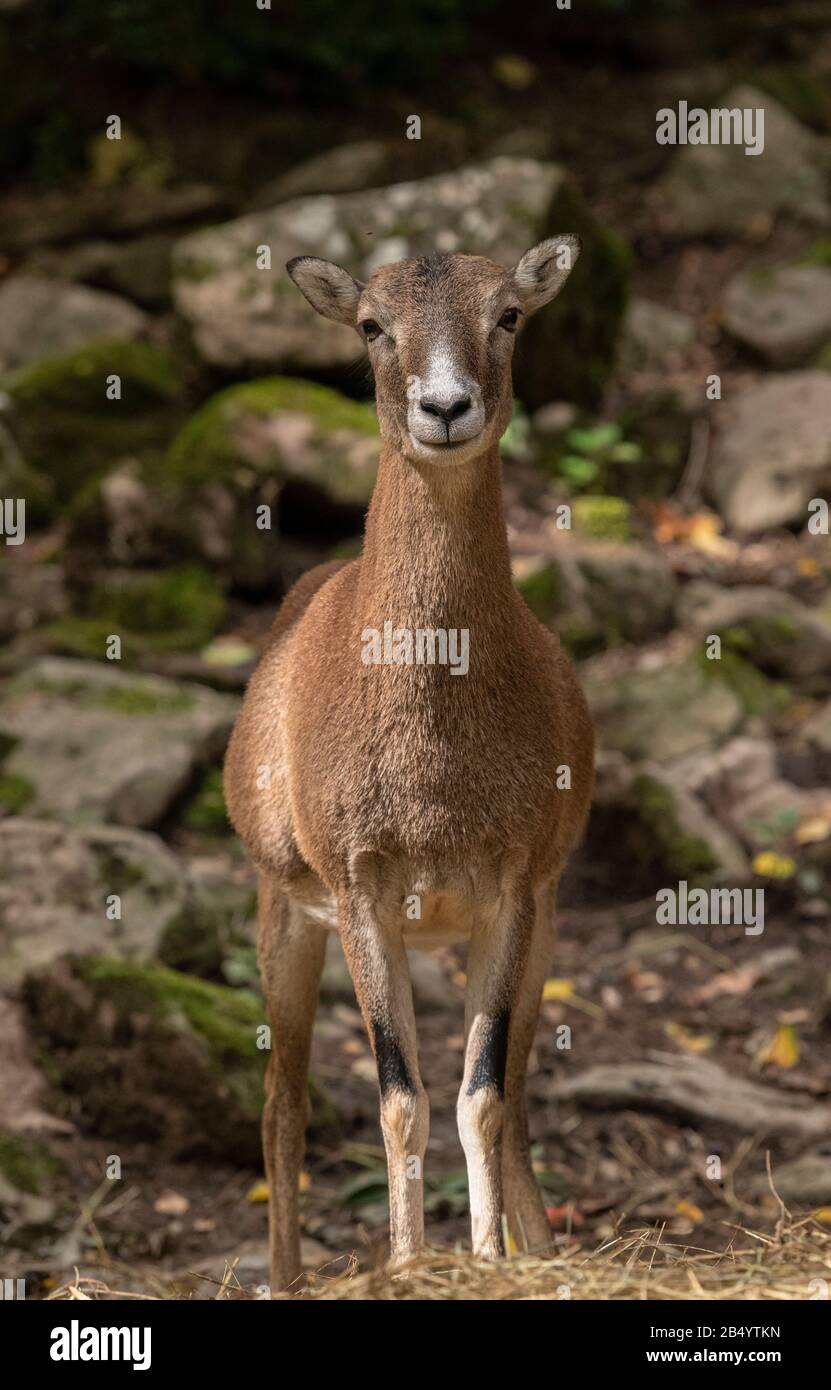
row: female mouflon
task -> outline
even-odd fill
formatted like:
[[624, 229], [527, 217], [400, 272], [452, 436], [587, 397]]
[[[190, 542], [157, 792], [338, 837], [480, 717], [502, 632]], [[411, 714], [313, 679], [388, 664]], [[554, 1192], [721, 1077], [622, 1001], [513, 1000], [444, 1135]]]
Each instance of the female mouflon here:
[[382, 266], [364, 286], [335, 264], [302, 255], [287, 266], [294, 282], [319, 314], [354, 327], [369, 348], [383, 446], [360, 559], [313, 568], [286, 595], [248, 691], [228, 750], [224, 777], [229, 814], [259, 870], [259, 958], [272, 1032], [263, 1123], [274, 1290], [286, 1287], [299, 1275], [298, 1179], [303, 1157], [309, 1051], [328, 927], [339, 932], [378, 1068], [381, 1124], [388, 1162], [392, 1256], [404, 1262], [423, 1242], [423, 1161], [428, 1138], [428, 1100], [421, 1082], [406, 949], [468, 939], [464, 1069], [457, 1119], [468, 1170], [474, 1253], [491, 1258], [503, 1253], [502, 1210], [520, 1248], [542, 1249], [550, 1232], [529, 1154], [524, 1078], [544, 980], [552, 962], [556, 884], [586, 821], [592, 786], [593, 737], [588, 708], [557, 638], [534, 617], [513, 586], [501, 495], [499, 441], [512, 413], [511, 359], [515, 335], [523, 320], [559, 293], [580, 250], [576, 236], [544, 240], [509, 270], [477, 255], [434, 256]]

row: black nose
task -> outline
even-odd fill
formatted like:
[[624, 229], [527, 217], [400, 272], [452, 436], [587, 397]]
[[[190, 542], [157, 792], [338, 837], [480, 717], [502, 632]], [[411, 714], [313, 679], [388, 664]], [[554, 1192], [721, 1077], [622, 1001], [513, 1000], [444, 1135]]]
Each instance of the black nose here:
[[441, 419], [448, 424], [468, 411], [471, 405], [471, 399], [469, 395], [459, 397], [448, 406], [444, 406], [433, 400], [423, 399], [419, 402], [422, 410]]

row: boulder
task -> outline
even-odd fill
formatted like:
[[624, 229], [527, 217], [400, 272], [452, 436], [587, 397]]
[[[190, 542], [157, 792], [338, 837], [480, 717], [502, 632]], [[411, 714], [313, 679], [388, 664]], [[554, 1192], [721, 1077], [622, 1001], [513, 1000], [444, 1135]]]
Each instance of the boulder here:
[[[166, 929], [182, 915], [188, 896], [183, 866], [157, 836], [141, 831], [98, 825], [79, 829], [51, 822], [15, 817], [0, 821], [0, 986], [15, 986], [29, 970], [46, 965], [65, 952], [84, 954], [103, 952], [137, 961], [155, 957]], [[120, 896], [120, 918], [107, 917], [108, 897]]]
[[696, 328], [694, 320], [688, 315], [663, 304], [636, 297], [631, 300], [623, 320], [618, 349], [617, 367], [624, 373], [644, 371], [667, 373], [695, 342]]
[[392, 172], [392, 160], [388, 146], [381, 140], [367, 139], [344, 144], [313, 156], [291, 167], [259, 191], [252, 203], [253, 209], [267, 208], [284, 201], [316, 194], [334, 195], [354, 192], [376, 186], [384, 181]]
[[221, 756], [239, 706], [236, 700], [201, 686], [117, 671], [108, 664], [53, 658], [39, 659], [25, 674], [11, 682], [0, 705], [0, 736], [11, 749], [5, 757], [4, 773], [24, 780], [31, 788], [29, 812], [72, 822], [110, 821], [119, 825], [146, 827], [158, 823], [200, 768]]
[[576, 656], [602, 650], [621, 641], [639, 643], [665, 632], [672, 625], [677, 588], [673, 572], [660, 552], [634, 543], [564, 541], [549, 555], [519, 556], [513, 566], [518, 589], [537, 616], [559, 634], [563, 642]]
[[125, 241], [95, 240], [82, 242], [72, 247], [40, 251], [30, 258], [29, 265], [40, 273], [65, 280], [84, 283], [127, 297], [149, 311], [167, 307], [170, 301], [172, 249], [174, 238], [172, 233], [152, 233]]
[[824, 496], [831, 483], [831, 372], [803, 371], [769, 376], [718, 404], [713, 416], [715, 432], [709, 459], [707, 481], [708, 492], [729, 527], [740, 534], [747, 534], [808, 520], [808, 501], [817, 496]]
[[67, 599], [62, 568], [55, 564], [32, 564], [7, 558], [10, 553], [7, 549], [6, 556], [0, 555], [0, 641], [5, 641], [29, 630], [41, 623], [59, 618], [66, 611]]
[[713, 108], [764, 110], [764, 151], [757, 155], [746, 155], [744, 144], [683, 145], [654, 189], [652, 201], [660, 231], [678, 239], [708, 236], [767, 236], [777, 214], [817, 227], [831, 227], [831, 206], [828, 195], [829, 142], [805, 127], [773, 97], [746, 84], [732, 88]]
[[282, 555], [277, 533], [277, 513], [281, 486], [295, 482], [307, 497], [312, 492], [319, 526], [337, 522], [338, 533], [358, 530], [374, 485], [379, 447], [376, 417], [373, 408], [347, 399], [326, 386], [278, 376], [225, 388], [210, 400], [179, 430], [162, 460], [126, 459], [81, 496], [72, 511], [70, 544], [115, 562], [147, 565], [175, 557], [196, 556], [233, 583], [251, 591], [272, 588], [281, 575]]
[[764, 671], [797, 680], [810, 677], [831, 676], [831, 622], [818, 611], [810, 608], [790, 595], [772, 587], [744, 585], [726, 589], [700, 581], [687, 587], [682, 604], [682, 621], [702, 639], [712, 635], [721, 636], [722, 648], [738, 654]]
[[656, 667], [641, 667], [608, 680], [597, 668], [586, 674], [583, 684], [590, 704], [601, 747], [618, 751], [635, 760], [662, 764], [694, 752], [703, 752], [719, 745], [738, 729], [743, 719], [742, 703], [720, 672], [707, 672], [699, 661], [693, 658]]
[[[51, 1076], [56, 1086], [55, 1103], [87, 1130], [120, 1140], [152, 1140], [168, 1158], [207, 1156], [255, 1165], [261, 1162], [260, 1122], [264, 1068], [268, 1055], [265, 1006], [255, 994], [200, 980], [164, 966], [127, 962], [104, 957], [57, 961], [49, 970], [28, 976], [24, 989], [31, 1029], [49, 1055]], [[338, 1117], [331, 1102], [313, 1085], [311, 1129], [331, 1127]]]
[[[109, 636], [116, 633], [121, 638], [121, 661], [126, 668], [177, 653], [197, 653], [213, 639], [225, 616], [225, 598], [214, 575], [198, 565], [187, 564], [163, 570], [110, 568], [87, 586], [74, 611], [52, 622], [38, 634], [51, 652], [100, 660], [106, 656]], [[93, 550], [88, 559], [93, 565], [102, 557]], [[81, 569], [84, 557], [74, 556], [75, 562]]]
[[87, 287], [21, 273], [5, 280], [0, 287], [0, 372], [18, 368], [101, 341], [132, 341], [148, 331], [150, 319], [134, 305], [111, 293]]
[[[0, 383], [6, 424], [27, 463], [48, 476], [61, 503], [73, 497], [82, 484], [102, 471], [105, 465], [130, 450], [157, 448], [168, 438], [180, 418], [183, 383], [178, 363], [170, 353], [143, 342], [112, 341], [99, 343], [43, 359], [7, 375]], [[120, 396], [112, 399], [110, 378], [118, 376]]]
[[[568, 399], [596, 402], [611, 365], [619, 320], [624, 307], [629, 265], [627, 254], [615, 237], [592, 222], [558, 165], [505, 157], [430, 178], [362, 192], [299, 198], [193, 234], [179, 241], [174, 252], [174, 300], [191, 326], [198, 351], [209, 363], [233, 369], [267, 366], [303, 373], [349, 369], [363, 355], [354, 331], [323, 320], [312, 312], [284, 272], [285, 261], [298, 254], [313, 254], [345, 264], [363, 280], [385, 262], [436, 252], [471, 251], [510, 265], [535, 241], [563, 230], [580, 232], [584, 247], [567, 296], [530, 324], [517, 366], [519, 393], [533, 406], [551, 399], [553, 386]], [[270, 269], [257, 268], [260, 247], [270, 249]]]
[[785, 368], [804, 364], [822, 347], [831, 340], [831, 270], [824, 267], [806, 265], [779, 268], [774, 270], [758, 269], [741, 272], [729, 282], [724, 295], [724, 325], [731, 335], [764, 358], [773, 366]]

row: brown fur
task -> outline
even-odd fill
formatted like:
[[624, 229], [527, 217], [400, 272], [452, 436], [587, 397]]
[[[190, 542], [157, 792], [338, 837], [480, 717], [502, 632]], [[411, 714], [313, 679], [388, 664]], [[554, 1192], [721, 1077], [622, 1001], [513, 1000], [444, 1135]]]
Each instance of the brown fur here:
[[[552, 272], [537, 248], [511, 273], [476, 256], [387, 266], [350, 296], [348, 273], [314, 262], [311, 301], [331, 316], [380, 322], [385, 330], [370, 350], [376, 376], [383, 445], [361, 558], [345, 565], [323, 565], [305, 575], [283, 601], [268, 647], [251, 681], [226, 759], [225, 786], [230, 816], [261, 872], [260, 955], [273, 1032], [263, 1140], [271, 1195], [273, 1281], [280, 1288], [299, 1274], [296, 1189], [302, 1151], [304, 1089], [312, 1021], [323, 954], [323, 919], [331, 903], [384, 1083], [381, 1115], [389, 1165], [393, 1256], [405, 1260], [422, 1240], [420, 1163], [427, 1143], [427, 1101], [420, 1083], [405, 945], [469, 936], [467, 1049], [458, 1120], [469, 1166], [475, 1249], [486, 1255], [500, 1254], [502, 1195], [516, 1239], [538, 1248], [547, 1238], [547, 1224], [528, 1155], [524, 1077], [544, 978], [551, 963], [555, 885], [585, 822], [591, 794], [593, 741], [588, 709], [559, 642], [531, 613], [513, 588], [501, 497], [498, 441], [510, 412], [511, 333], [495, 325], [506, 305], [536, 305]], [[462, 463], [422, 457], [408, 434], [408, 380], [425, 374], [431, 344], [437, 340], [481, 392], [486, 425]], [[395, 627], [470, 630], [469, 672], [462, 677], [439, 665], [364, 665], [361, 634], [388, 621]], [[508, 1020], [507, 1059], [498, 1060], [500, 1020]], [[417, 893], [422, 919], [408, 920], [404, 902]], [[557, 790], [557, 768], [571, 768], [571, 790]]]

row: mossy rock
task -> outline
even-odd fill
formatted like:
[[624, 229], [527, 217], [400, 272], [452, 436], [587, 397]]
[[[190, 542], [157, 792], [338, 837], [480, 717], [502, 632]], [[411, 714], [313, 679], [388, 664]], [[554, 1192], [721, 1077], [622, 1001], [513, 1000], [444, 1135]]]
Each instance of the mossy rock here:
[[21, 812], [34, 795], [35, 789], [29, 780], [20, 775], [0, 773], [0, 815], [7, 814], [17, 814]]
[[627, 833], [630, 851], [641, 873], [649, 866], [656, 883], [667, 877], [671, 881], [686, 880], [693, 886], [709, 884], [717, 875], [720, 867], [718, 856], [704, 835], [691, 833], [679, 812], [678, 798], [668, 786], [645, 771], [634, 778], [628, 797]]
[[709, 659], [704, 651], [697, 657], [706, 677], [724, 682], [735, 694], [746, 714], [774, 718], [783, 715], [792, 702], [789, 690], [783, 683], [771, 680], [740, 654], [741, 648], [732, 648], [728, 640], [718, 661]]
[[230, 827], [224, 796], [222, 769], [212, 768], [206, 771], [199, 787], [185, 807], [181, 817], [181, 823], [187, 829], [205, 834], [214, 835], [228, 834]]
[[[180, 416], [179, 402], [184, 388], [179, 367], [173, 354], [143, 342], [104, 342], [39, 361], [3, 377], [0, 388], [9, 399], [8, 416], [12, 432], [29, 464], [51, 478], [58, 500], [66, 503], [86, 480], [101, 470], [111, 458], [159, 444], [169, 436]], [[107, 377], [120, 377], [121, 399], [107, 399]]]
[[614, 366], [618, 336], [627, 305], [632, 265], [631, 249], [617, 233], [596, 223], [573, 185], [564, 179], [555, 193], [544, 222], [551, 236], [561, 231], [579, 233], [583, 245], [580, 256], [562, 294], [530, 320], [520, 340], [514, 374], [516, 393], [529, 410], [555, 400], [567, 400], [588, 408], [597, 407]]
[[770, 65], [757, 70], [750, 79], [753, 84], [776, 99], [802, 123], [822, 133], [831, 133], [831, 91], [825, 77], [811, 73], [805, 63]]
[[575, 498], [571, 505], [574, 528], [576, 532], [590, 539], [626, 542], [631, 539], [631, 506], [623, 498], [610, 496], [586, 496]]
[[[256, 1045], [266, 1020], [263, 1002], [253, 993], [207, 982], [161, 965], [137, 965], [102, 957], [59, 961], [47, 974], [28, 977], [24, 992], [34, 1030], [45, 1051], [58, 1105], [85, 1129], [120, 1140], [141, 1139], [157, 1142], [169, 1157], [208, 1156], [251, 1164], [259, 1164], [263, 1076], [268, 1053]], [[311, 1127], [320, 1129], [336, 1122], [335, 1108], [314, 1087]]]
[[63, 1166], [58, 1158], [52, 1154], [46, 1145], [34, 1136], [0, 1129], [0, 1177], [19, 1191], [34, 1195], [46, 1194]]
[[285, 477], [296, 476], [299, 481], [313, 482], [339, 500], [354, 502], [368, 501], [374, 480], [374, 467], [355, 473], [338, 467], [337, 446], [313, 461], [299, 475], [293, 472], [295, 466], [280, 445], [279, 436], [246, 439], [241, 433], [249, 422], [264, 421], [283, 412], [304, 415], [321, 437], [341, 433], [372, 439], [378, 436], [377, 420], [371, 407], [349, 400], [328, 387], [302, 380], [276, 376], [229, 387], [212, 398], [187, 422], [171, 445], [166, 460], [166, 472], [179, 482], [193, 485], [230, 479], [241, 465]]

